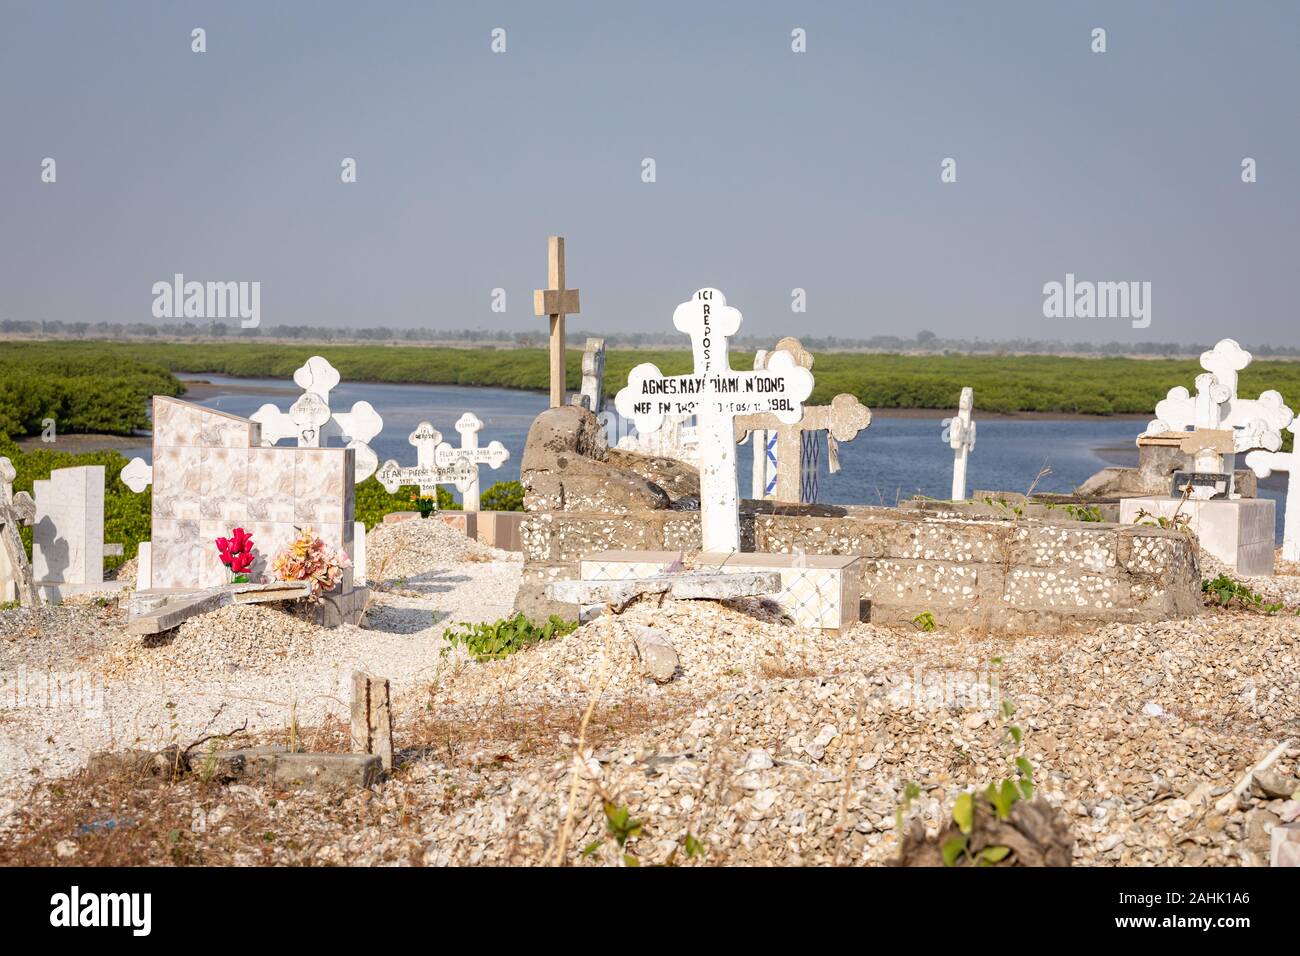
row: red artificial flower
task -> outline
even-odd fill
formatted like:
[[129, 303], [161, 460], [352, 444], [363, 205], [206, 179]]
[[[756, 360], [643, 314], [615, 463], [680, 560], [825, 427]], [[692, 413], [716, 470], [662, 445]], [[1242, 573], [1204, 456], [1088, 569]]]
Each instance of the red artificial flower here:
[[253, 539], [241, 528], [235, 528], [230, 538], [216, 538], [216, 544], [221, 562], [228, 567], [236, 574], [243, 573], [250, 569], [254, 561], [253, 550]]

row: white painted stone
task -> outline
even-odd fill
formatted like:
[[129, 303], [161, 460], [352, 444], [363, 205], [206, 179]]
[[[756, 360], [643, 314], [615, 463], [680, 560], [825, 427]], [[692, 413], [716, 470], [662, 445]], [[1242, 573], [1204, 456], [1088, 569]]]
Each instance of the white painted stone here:
[[34, 579], [38, 586], [48, 584], [95, 585], [103, 583], [104, 466], [84, 466], [52, 470], [49, 479], [35, 481], [33, 487], [36, 509], [33, 531], [32, 565]]
[[589, 337], [586, 343], [581, 365], [582, 378], [580, 391], [576, 398], [576, 402], [595, 414], [600, 414], [604, 409], [605, 396], [604, 391], [605, 339], [596, 337]]
[[958, 415], [946, 421], [949, 446], [954, 450], [954, 460], [952, 486], [952, 501], [966, 501], [967, 475], [967, 467], [969, 452], [974, 449], [976, 438], [976, 423], [972, 420], [973, 402], [973, 388], [964, 386], [960, 395]]
[[621, 415], [633, 419], [639, 432], [654, 432], [668, 415], [696, 415], [700, 454], [701, 520], [704, 549], [711, 551], [739, 551], [738, 493], [734, 420], [737, 415], [770, 412], [787, 425], [799, 421], [803, 404], [813, 389], [813, 376], [808, 370], [796, 366], [790, 353], [780, 352], [769, 358], [766, 371], [733, 372], [728, 360], [728, 339], [738, 332], [742, 319], [740, 311], [728, 305], [721, 291], [705, 287], [674, 310], [674, 327], [691, 337], [694, 355], [694, 374], [666, 377], [651, 362], [636, 366], [629, 375], [628, 385], [617, 393], [615, 405]]
[[137, 592], [151, 589], [152, 571], [151, 541], [144, 541], [139, 543], [137, 554]]
[[[1300, 486], [1297, 482], [1297, 472], [1300, 468], [1300, 454], [1294, 448], [1299, 447], [1293, 443], [1293, 451], [1285, 453], [1279, 451], [1251, 450], [1245, 456], [1245, 462], [1259, 478], [1267, 478], [1275, 471], [1288, 472], [1288, 477], [1284, 514], [1283, 559], [1292, 562], [1300, 562]], [[1300, 420], [1292, 420], [1287, 429], [1300, 440]]]
[[341, 380], [338, 371], [323, 357], [313, 356], [293, 374], [295, 383], [304, 390], [286, 414], [271, 402], [262, 406], [249, 417], [261, 426], [261, 445], [270, 447], [285, 439], [292, 439], [301, 447], [329, 447], [333, 441], [355, 450], [354, 481], [359, 484], [375, 472], [379, 462], [368, 442], [382, 430], [382, 419], [368, 401], [355, 402], [349, 412], [332, 412], [328, 396]]
[[354, 524], [354, 533], [353, 542], [354, 548], [352, 558], [354, 583], [359, 587], [365, 587], [367, 570], [366, 561], [366, 530], [365, 523], [357, 520]]

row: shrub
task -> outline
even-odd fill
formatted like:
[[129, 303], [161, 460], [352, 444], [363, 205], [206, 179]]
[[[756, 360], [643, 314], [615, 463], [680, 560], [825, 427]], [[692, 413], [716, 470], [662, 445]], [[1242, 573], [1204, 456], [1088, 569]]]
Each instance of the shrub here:
[[566, 621], [552, 614], [545, 624], [540, 626], [527, 619], [521, 611], [513, 617], [490, 623], [471, 624], [463, 621], [454, 628], [448, 628], [443, 635], [451, 646], [462, 645], [478, 661], [499, 660], [527, 647], [571, 633], [579, 626], [577, 621]]

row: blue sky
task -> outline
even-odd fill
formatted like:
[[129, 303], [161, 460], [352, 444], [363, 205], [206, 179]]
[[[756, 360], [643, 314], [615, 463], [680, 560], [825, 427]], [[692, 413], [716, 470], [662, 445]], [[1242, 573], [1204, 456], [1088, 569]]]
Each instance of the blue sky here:
[[[262, 323], [539, 330], [530, 292], [544, 282], [546, 235], [566, 235], [570, 284], [581, 288], [583, 311], [569, 327], [605, 331], [670, 330], [672, 308], [702, 285], [718, 286], [745, 315], [745, 334], [910, 335], [922, 329], [959, 337], [1205, 342], [1229, 333], [1242, 341], [1300, 345], [1294, 280], [1300, 236], [1300, 3], [596, 3], [0, 2], [0, 11], [0, 318], [149, 322], [153, 283], [183, 272], [188, 279], [261, 281]], [[1098, 281], [1150, 281], [1153, 322], [1140, 331], [1123, 319], [1044, 319], [1042, 286], [1067, 274]], [[339, 182], [344, 157], [357, 159], [358, 183]], [[1258, 183], [1241, 183], [1242, 157], [1257, 160]], [[193, 27], [207, 30], [207, 53], [190, 52]], [[1090, 52], [1092, 28], [1106, 29], [1107, 53]], [[940, 162], [956, 159], [957, 183], [940, 183]], [[806, 289], [807, 313], [791, 313], [791, 289]], [[807, 53], [790, 51], [793, 28], [807, 30]], [[494, 27], [506, 29], [507, 53], [490, 52]], [[43, 158], [56, 159], [57, 182], [41, 183]], [[496, 287], [507, 290], [505, 314], [490, 311]], [[642, 182], [643, 158], [655, 159], [657, 182]]]

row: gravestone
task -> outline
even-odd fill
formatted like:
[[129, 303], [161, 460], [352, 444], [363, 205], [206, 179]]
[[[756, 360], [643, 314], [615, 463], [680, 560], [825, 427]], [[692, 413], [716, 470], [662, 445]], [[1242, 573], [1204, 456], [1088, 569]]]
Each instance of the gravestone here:
[[703, 550], [717, 552], [737, 552], [740, 547], [735, 431], [736, 416], [771, 413], [780, 424], [796, 424], [802, 414], [802, 404], [812, 391], [813, 379], [808, 369], [797, 366], [790, 352], [778, 352], [769, 358], [766, 370], [745, 372], [730, 369], [727, 340], [738, 332], [742, 318], [740, 311], [728, 305], [721, 291], [704, 287], [674, 310], [674, 327], [691, 337], [695, 370], [689, 375], [666, 376], [653, 363], [642, 363], [630, 371], [628, 385], [619, 391], [614, 402], [620, 415], [633, 419], [639, 432], [654, 432], [668, 415], [696, 416], [700, 448], [700, 498]]
[[967, 473], [967, 465], [969, 453], [974, 447], [976, 439], [976, 424], [971, 417], [973, 409], [973, 388], [963, 386], [960, 397], [957, 417], [944, 420], [945, 430], [944, 434], [950, 447], [954, 450], [954, 460], [951, 501], [966, 501]]
[[564, 237], [552, 236], [548, 240], [548, 288], [534, 291], [535, 315], [549, 317], [550, 407], [557, 407], [564, 404], [565, 388], [565, 316], [580, 313], [579, 290], [565, 288], [565, 260]]
[[126, 581], [104, 582], [103, 561], [106, 550], [104, 539], [104, 466], [85, 466], [52, 470], [49, 478], [35, 481], [33, 485], [36, 512], [33, 524], [32, 571], [35, 585], [47, 601], [57, 602], [73, 594], [118, 589], [126, 585]]
[[[775, 482], [767, 481], [772, 491], [766, 491], [764, 497], [770, 496], [780, 501], [815, 503], [819, 465], [818, 432], [827, 432], [828, 448], [837, 449], [836, 442], [851, 440], [871, 423], [871, 411], [853, 395], [839, 394], [829, 406], [804, 406], [800, 419], [792, 424], [783, 422], [770, 412], [738, 416], [735, 425], [737, 439], [742, 441], [748, 431], [757, 430], [764, 432], [762, 443], [766, 451], [771, 435], [775, 435]], [[767, 367], [775, 355], [787, 353], [796, 366], [810, 371], [814, 363], [813, 356], [792, 336], [779, 341], [774, 351], [765, 353], [763, 367]], [[832, 452], [832, 472], [838, 471], [837, 456]]]
[[479, 448], [478, 435], [483, 423], [473, 413], [465, 412], [455, 425], [461, 437], [461, 445], [458, 449], [443, 441], [443, 435], [428, 422], [421, 422], [407, 440], [417, 449], [417, 466], [404, 468], [389, 459], [376, 474], [377, 480], [392, 494], [402, 485], [417, 485], [421, 495], [436, 497], [438, 484], [454, 484], [463, 496], [463, 510], [470, 513], [478, 512], [480, 505], [478, 469], [482, 463], [496, 470], [509, 458], [509, 453], [498, 440]]
[[[1293, 450], [1289, 452], [1258, 450], [1249, 451], [1245, 457], [1245, 462], [1259, 478], [1267, 478], [1275, 471], [1286, 472], [1288, 476], [1284, 510], [1283, 557], [1285, 561], [1300, 562], [1300, 489], [1297, 485], [1296, 471], [1300, 469], [1297, 448], [1293, 441]], [[1300, 419], [1294, 419], [1287, 427], [1295, 439], [1300, 439]]]
[[[227, 584], [228, 571], [220, 562], [214, 541], [241, 526], [254, 538], [258, 558], [252, 572], [254, 579], [269, 573], [269, 563], [277, 551], [293, 542], [300, 528], [310, 527], [326, 544], [355, 558], [356, 523], [354, 512], [355, 453], [353, 448], [266, 446], [261, 440], [259, 423], [162, 395], [153, 399], [153, 467], [138, 460], [123, 471], [123, 480], [135, 491], [153, 483], [148, 589], [188, 590]], [[340, 596], [354, 594], [352, 569], [346, 571]]]
[[294, 382], [304, 390], [286, 414], [270, 403], [262, 405], [249, 419], [261, 425], [261, 445], [271, 447], [286, 439], [292, 439], [301, 448], [329, 447], [331, 441], [344, 443], [355, 451], [356, 471], [354, 481], [358, 484], [374, 473], [378, 464], [377, 457], [368, 442], [382, 431], [382, 419], [368, 401], [357, 401], [349, 412], [332, 412], [328, 396], [341, 380], [338, 371], [323, 357], [313, 356], [293, 374]]

